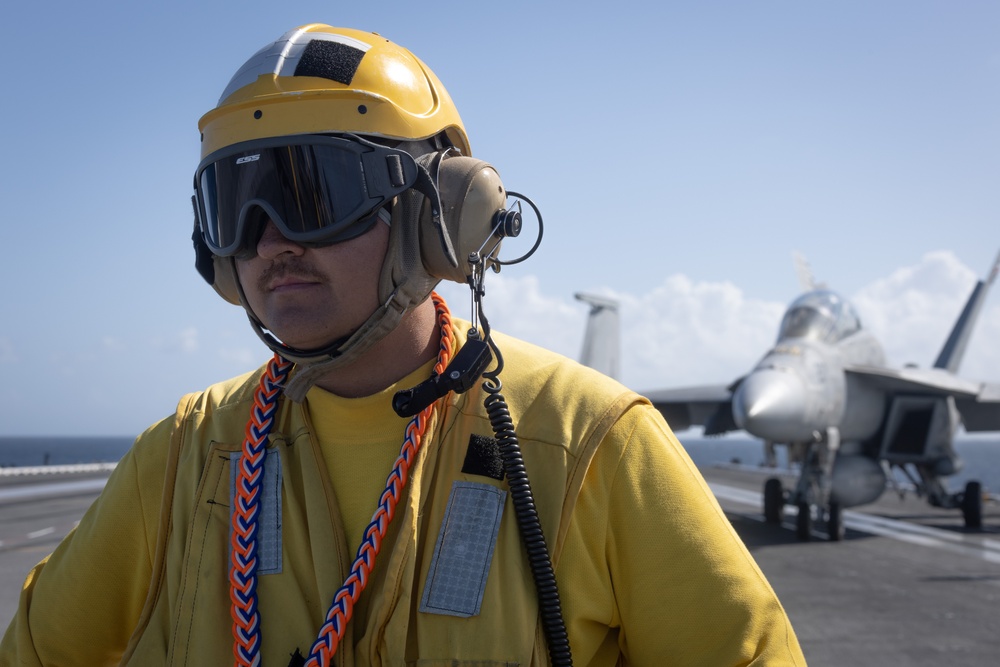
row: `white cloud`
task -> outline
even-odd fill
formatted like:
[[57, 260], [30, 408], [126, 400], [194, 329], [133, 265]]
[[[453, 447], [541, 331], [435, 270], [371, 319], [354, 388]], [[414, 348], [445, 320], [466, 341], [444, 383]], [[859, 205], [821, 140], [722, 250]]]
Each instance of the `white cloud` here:
[[199, 347], [198, 342], [198, 332], [196, 328], [192, 327], [188, 327], [179, 332], [177, 337], [180, 350], [184, 353], [193, 353], [197, 351]]
[[[895, 366], [912, 363], [925, 368], [932, 365], [979, 276], [963, 264], [950, 252], [940, 251], [926, 254], [917, 265], [900, 269], [860, 290], [851, 298], [864, 323], [883, 344], [889, 364]], [[987, 297], [972, 336], [960, 372], [973, 379], [997, 379], [1000, 374], [1000, 350], [988, 342], [1000, 340], [1000, 311], [995, 294], [990, 293]]]
[[162, 352], [171, 353], [192, 354], [198, 352], [199, 348], [199, 333], [196, 327], [191, 326], [180, 330], [165, 338], [156, 338], [151, 341], [152, 348]]
[[223, 347], [218, 350], [219, 359], [223, 361], [237, 369], [241, 372], [255, 368], [265, 362], [267, 358], [262, 352], [260, 348], [238, 347]]
[[729, 283], [693, 282], [685, 276], [673, 275], [652, 291], [638, 296], [617, 295], [621, 302], [623, 355], [622, 359], [623, 379], [625, 383], [640, 389], [708, 383], [728, 383], [749, 369], [774, 341], [783, 308], [782, 304], [746, 298], [741, 289]]

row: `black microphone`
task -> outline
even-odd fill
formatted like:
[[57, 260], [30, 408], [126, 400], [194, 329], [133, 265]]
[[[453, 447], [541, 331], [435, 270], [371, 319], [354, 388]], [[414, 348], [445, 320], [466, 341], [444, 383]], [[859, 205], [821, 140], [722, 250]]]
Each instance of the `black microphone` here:
[[494, 357], [488, 344], [478, 337], [478, 333], [472, 330], [468, 339], [442, 374], [433, 376], [415, 387], [397, 392], [394, 396], [392, 403], [394, 411], [401, 417], [410, 417], [418, 413], [441, 397], [452, 391], [460, 394], [470, 389], [486, 369]]

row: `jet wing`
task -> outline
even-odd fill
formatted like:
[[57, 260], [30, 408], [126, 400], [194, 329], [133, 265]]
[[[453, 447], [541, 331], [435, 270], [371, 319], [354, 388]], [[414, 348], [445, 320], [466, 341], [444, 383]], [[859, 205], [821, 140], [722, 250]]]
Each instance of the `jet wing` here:
[[991, 431], [1000, 430], [1000, 385], [964, 379], [942, 369], [898, 369], [871, 367], [850, 367], [845, 371], [854, 378], [891, 394], [952, 396], [959, 411], [966, 431]]
[[653, 390], [643, 393], [661, 413], [673, 431], [682, 431], [694, 426], [704, 426], [704, 435], [716, 435], [739, 429], [732, 418], [731, 401], [733, 385], [707, 385], [682, 388]]

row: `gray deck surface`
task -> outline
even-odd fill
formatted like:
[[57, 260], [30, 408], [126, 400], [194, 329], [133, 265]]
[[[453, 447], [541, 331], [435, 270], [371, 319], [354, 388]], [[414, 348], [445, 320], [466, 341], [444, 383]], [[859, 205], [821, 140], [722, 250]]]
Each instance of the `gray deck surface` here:
[[[988, 502], [984, 507], [984, 530], [976, 532], [964, 530], [959, 512], [934, 509], [918, 498], [887, 493], [876, 503], [845, 512], [846, 537], [841, 543], [827, 542], [819, 524], [811, 541], [801, 542], [795, 537], [794, 514], [787, 515], [782, 526], [764, 524], [759, 499], [765, 475], [751, 471], [709, 466], [702, 470], [727, 514], [781, 599], [795, 628], [808, 662], [812, 667], [897, 665], [919, 667], [1000, 665], [1000, 503]], [[4, 628], [16, 609], [20, 585], [32, 565], [51, 551], [76, 522], [96, 496], [105, 474], [36, 479], [0, 478], [0, 623]]]

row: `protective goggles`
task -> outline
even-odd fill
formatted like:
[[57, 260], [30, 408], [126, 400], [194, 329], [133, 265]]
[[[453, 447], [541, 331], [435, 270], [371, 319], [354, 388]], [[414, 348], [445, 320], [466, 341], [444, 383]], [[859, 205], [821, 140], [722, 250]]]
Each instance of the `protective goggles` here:
[[287, 239], [305, 245], [326, 245], [354, 238], [371, 226], [375, 210], [386, 202], [414, 185], [419, 176], [416, 162], [407, 152], [382, 146], [353, 135], [295, 135], [242, 142], [210, 154], [200, 163], [194, 178], [197, 214], [204, 241], [214, 255], [233, 256], [255, 240], [262, 229], [258, 208], [268, 216]]

